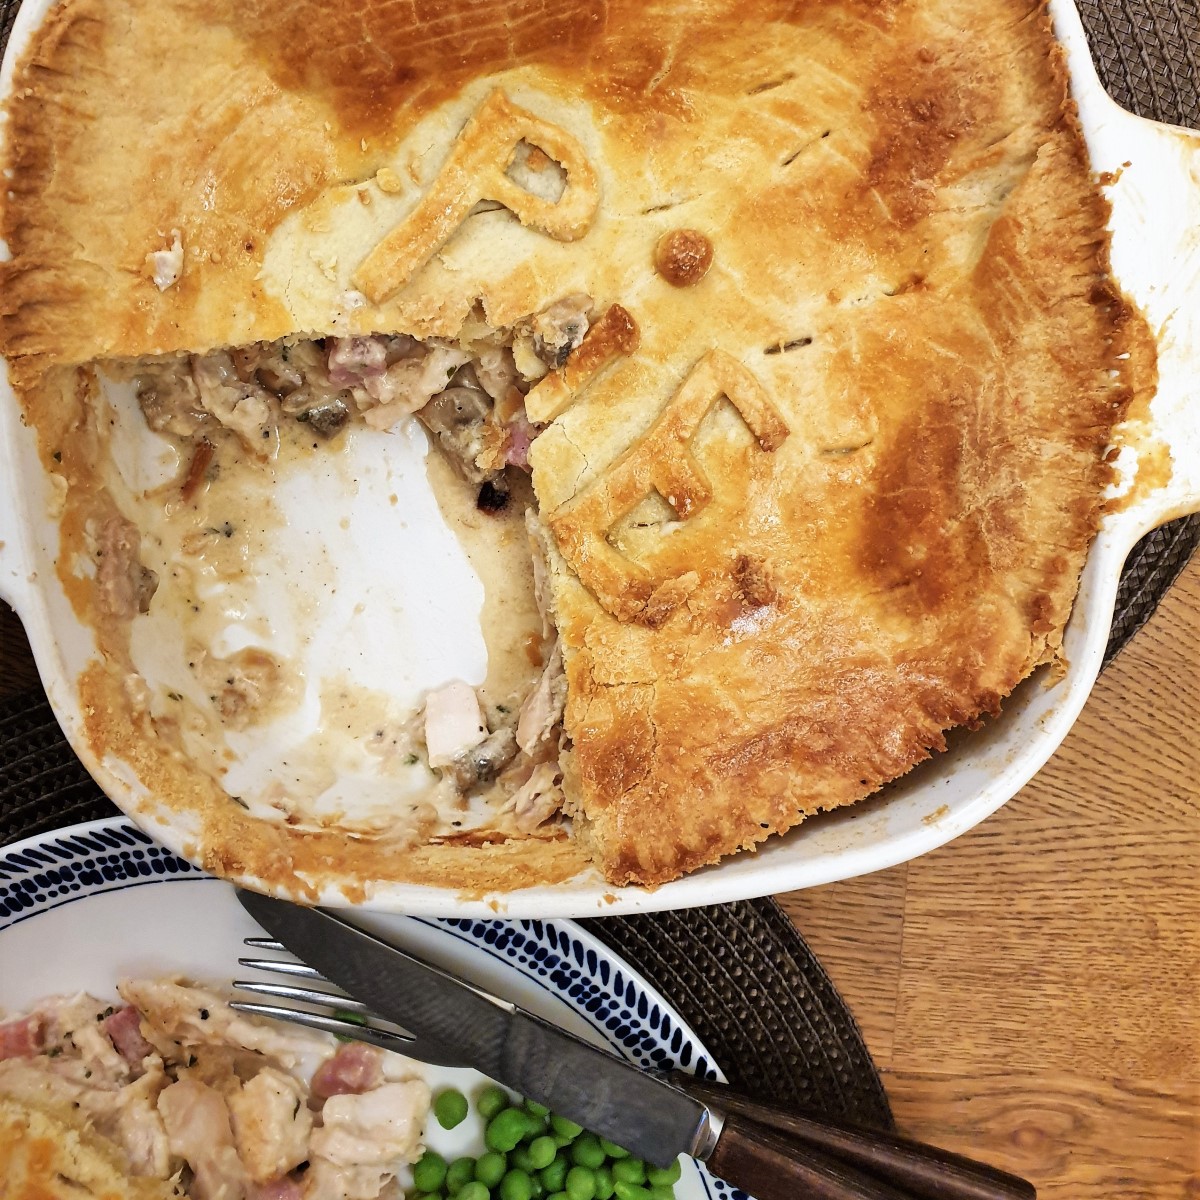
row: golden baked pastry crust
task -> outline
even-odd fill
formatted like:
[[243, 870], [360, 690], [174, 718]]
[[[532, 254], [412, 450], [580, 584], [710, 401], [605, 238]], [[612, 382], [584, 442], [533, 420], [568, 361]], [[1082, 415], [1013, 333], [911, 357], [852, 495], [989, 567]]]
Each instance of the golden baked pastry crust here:
[[131, 1176], [125, 1156], [114, 1144], [68, 1114], [34, 1108], [0, 1095], [0, 1194], [7, 1200], [169, 1200], [178, 1194], [170, 1184], [161, 1180]]
[[[660, 883], [869, 793], [943, 746], [943, 731], [993, 712], [1020, 679], [1056, 653], [1109, 473], [1102, 454], [1127, 400], [1120, 301], [1107, 278], [1106, 205], [1092, 179], [1043, 4], [1024, 0], [697, 0], [647, 9], [631, 0], [330, 6], [311, 0], [64, 0], [19, 72], [9, 132], [14, 173], [3, 229], [15, 257], [3, 266], [0, 338], [49, 455], [55, 418], [40, 414], [35, 383], [47, 366], [274, 338], [292, 331], [454, 334], [475, 300], [501, 325], [576, 291], [632, 319], [541, 393], [554, 420], [532, 447], [533, 477], [550, 542], [554, 608], [568, 674], [569, 795], [578, 839], [613, 882]], [[571, 213], [479, 211], [438, 224], [425, 197], [507, 198], [478, 114], [563, 159]], [[681, 228], [710, 239], [713, 264], [692, 287], [656, 273], [655, 247]], [[259, 831], [254, 870], [271, 879], [276, 857], [294, 874], [298, 841], [284, 829]], [[114, 685], [92, 709], [95, 752], [113, 750], [123, 701]], [[161, 291], [146, 264], [179, 230], [184, 270]], [[204, 861], [230, 871], [228, 821], [228, 812], [201, 839]], [[427, 878], [450, 883], [459, 868], [433, 851]], [[504, 866], [477, 876], [489, 886], [514, 886]], [[380, 244], [399, 248], [395, 265], [371, 256]], [[370, 877], [406, 878], [403, 861]]]

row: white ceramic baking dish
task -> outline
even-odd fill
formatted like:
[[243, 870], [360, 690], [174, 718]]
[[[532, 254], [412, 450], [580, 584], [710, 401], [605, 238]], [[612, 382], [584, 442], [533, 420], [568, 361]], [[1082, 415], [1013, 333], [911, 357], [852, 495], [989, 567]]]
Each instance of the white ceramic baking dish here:
[[[372, 891], [370, 908], [416, 914], [507, 914], [515, 917], [586, 916], [685, 907], [789, 891], [880, 870], [934, 849], [975, 825], [1016, 793], [1053, 753], [1079, 714], [1101, 665], [1122, 565], [1136, 539], [1165, 520], [1200, 508], [1200, 134], [1148, 122], [1123, 111], [1105, 95], [1093, 68], [1081, 23], [1071, 0], [1051, 0], [1056, 29], [1067, 50], [1073, 87], [1096, 171], [1111, 173], [1113, 270], [1125, 292], [1144, 312], [1158, 343], [1159, 385], [1147, 418], [1130, 435], [1119, 460], [1128, 492], [1142, 446], [1165, 445], [1172, 456], [1170, 481], [1151, 489], [1140, 483], [1106, 518], [1090, 553], [1065, 641], [1066, 675], [1049, 687], [1044, 676], [1029, 681], [1007, 702], [1003, 715], [982, 730], [953, 738], [951, 749], [871, 801], [811, 821], [753, 854], [745, 854], [653, 891], [612, 888], [593, 872], [558, 886], [527, 889], [492, 899], [464, 900], [451, 889], [386, 884]], [[0, 592], [23, 620], [52, 706], [74, 747], [105, 792], [178, 853], [187, 834], [185, 821], [156, 812], [124, 763], [97, 760], [84, 741], [74, 680], [94, 651], [90, 632], [76, 620], [59, 586], [53, 563], [59, 536], [50, 512], [49, 484], [0, 366]], [[422, 628], [421, 658], [399, 637], [390, 666], [387, 648], [339, 645], [338, 654], [356, 656], [366, 676], [382, 670], [398, 678], [394, 662], [407, 658], [401, 691], [420, 690], [455, 674], [478, 674], [482, 643], [474, 631], [481, 592], [432, 503], [422, 500], [421, 437], [390, 439], [391, 466], [410, 480], [413, 512], [406, 549], [429, 565], [424, 592], [397, 593], [404, 580], [386, 580], [396, 628]], [[7, 95], [14, 59], [49, 6], [44, 0], [29, 0], [19, 14], [5, 60], [0, 86]], [[349, 571], [379, 570], [368, 542], [346, 551]], [[370, 529], [371, 511], [355, 513], [355, 522]], [[326, 903], [345, 903], [335, 889], [322, 896]]]

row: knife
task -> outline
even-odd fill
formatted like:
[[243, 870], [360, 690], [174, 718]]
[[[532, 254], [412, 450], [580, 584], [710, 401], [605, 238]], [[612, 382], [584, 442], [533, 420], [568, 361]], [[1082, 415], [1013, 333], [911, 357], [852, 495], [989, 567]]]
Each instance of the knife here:
[[[708, 1094], [694, 1095], [644, 1072], [625, 1061], [378, 938], [324, 909], [302, 907], [239, 889], [238, 898], [250, 916], [292, 953], [378, 1016], [449, 1051], [494, 1080], [542, 1104], [654, 1165], [667, 1168], [681, 1153], [702, 1161], [717, 1175], [761, 1200], [912, 1200], [913, 1195], [749, 1116], [746, 1112], [725, 1112]], [[1012, 1195], [990, 1189], [979, 1196]]]

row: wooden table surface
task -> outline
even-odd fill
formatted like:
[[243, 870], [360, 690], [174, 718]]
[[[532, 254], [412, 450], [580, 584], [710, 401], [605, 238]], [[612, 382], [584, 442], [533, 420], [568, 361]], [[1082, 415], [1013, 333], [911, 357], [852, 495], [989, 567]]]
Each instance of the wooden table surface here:
[[[1052, 761], [1028, 787], [983, 825], [935, 853], [884, 873], [779, 898], [849, 1001], [882, 1074], [900, 1127], [920, 1137], [1015, 1170], [1034, 1181], [1045, 1200], [1200, 1200], [1200, 721], [1200, 557], [1184, 573], [1153, 618], [1102, 677], [1076, 727]], [[36, 680], [19, 624], [0, 604], [0, 694]]]

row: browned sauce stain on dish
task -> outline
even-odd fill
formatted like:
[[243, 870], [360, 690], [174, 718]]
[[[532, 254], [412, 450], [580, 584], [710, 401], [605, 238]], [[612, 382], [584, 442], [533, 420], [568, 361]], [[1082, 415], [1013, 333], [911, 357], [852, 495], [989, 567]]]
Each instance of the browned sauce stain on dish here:
[[82, 753], [94, 761], [111, 754], [127, 763], [147, 791], [122, 803], [128, 812], [152, 828], [163, 812], [195, 814], [201, 831], [186, 847], [187, 856], [209, 872], [225, 878], [268, 880], [273, 889], [313, 902], [323, 887], [340, 888], [351, 903], [364, 903], [373, 888], [395, 882], [468, 888], [476, 894], [564, 882], [588, 866], [582, 852], [567, 837], [512, 840], [482, 848], [467, 845], [399, 846], [389, 839], [349, 837], [339, 830], [310, 831], [261, 821], [235, 804], [212, 779], [195, 770], [180, 753], [158, 738], [148, 720], [131, 715], [120, 682], [104, 662], [97, 660], [77, 680], [84, 730]]
[[950, 812], [949, 807], [944, 804], [922, 817], [922, 823], [928, 826], [934, 825]]
[[1174, 474], [1170, 447], [1157, 432], [1150, 408], [1158, 387], [1157, 339], [1147, 320], [1133, 303], [1121, 297], [1122, 312], [1118, 322], [1120, 352], [1128, 356], [1121, 360], [1122, 377], [1129, 395], [1124, 420], [1116, 429], [1108, 461], [1115, 461], [1114, 452], [1128, 446], [1137, 456], [1134, 480], [1124, 494], [1105, 503], [1105, 512], [1120, 512], [1139, 504], [1153, 493], [1167, 486]]

